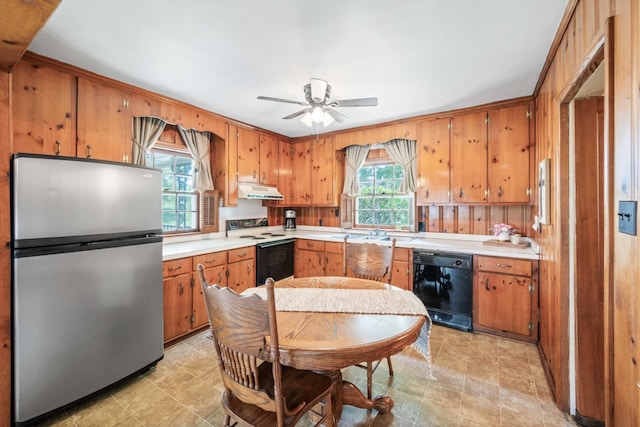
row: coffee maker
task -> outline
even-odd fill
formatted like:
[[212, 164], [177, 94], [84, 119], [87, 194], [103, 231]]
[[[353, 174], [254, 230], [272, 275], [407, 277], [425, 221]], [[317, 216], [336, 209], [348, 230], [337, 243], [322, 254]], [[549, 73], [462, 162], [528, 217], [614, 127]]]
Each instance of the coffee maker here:
[[296, 212], [293, 210], [285, 210], [285, 216], [284, 229], [289, 231], [290, 230], [292, 231], [296, 229]]

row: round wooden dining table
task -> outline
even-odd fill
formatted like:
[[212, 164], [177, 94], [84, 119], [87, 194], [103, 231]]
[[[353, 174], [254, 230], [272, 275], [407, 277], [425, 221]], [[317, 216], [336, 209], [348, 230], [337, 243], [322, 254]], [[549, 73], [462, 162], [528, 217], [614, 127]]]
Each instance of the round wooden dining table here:
[[[336, 420], [340, 420], [343, 404], [369, 409], [375, 409], [382, 413], [389, 412], [395, 403], [388, 395], [369, 400], [354, 384], [343, 380], [340, 369], [364, 362], [379, 360], [398, 353], [416, 341], [425, 320], [425, 316], [409, 315], [337, 313], [331, 312], [277, 311], [277, 320], [281, 360], [283, 364], [302, 369], [317, 371], [330, 376], [334, 381], [333, 406]], [[390, 285], [374, 281], [345, 277], [309, 277], [282, 280], [276, 283], [275, 288], [388, 289], [400, 290]], [[380, 298], [384, 298], [384, 293], [380, 293]]]

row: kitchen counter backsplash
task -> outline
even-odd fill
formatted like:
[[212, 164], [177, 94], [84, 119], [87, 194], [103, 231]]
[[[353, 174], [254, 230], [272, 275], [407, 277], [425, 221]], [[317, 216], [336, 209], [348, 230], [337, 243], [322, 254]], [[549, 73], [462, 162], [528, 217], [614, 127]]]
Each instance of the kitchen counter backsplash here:
[[[490, 240], [493, 236], [423, 232], [413, 233], [394, 231], [388, 231], [387, 236], [396, 237], [396, 247], [423, 249], [446, 252], [452, 252], [526, 259], [539, 259], [539, 248], [535, 241], [526, 238], [522, 239], [530, 242], [530, 247], [522, 249], [515, 246], [506, 245], [502, 247], [484, 245], [483, 241]], [[216, 233], [166, 237], [163, 243], [163, 260], [169, 260], [255, 245], [257, 241], [233, 237], [226, 237], [225, 232]], [[298, 226], [295, 231], [283, 231], [282, 226], [268, 227], [268, 231], [286, 234], [279, 239], [292, 238], [302, 238], [337, 242], [342, 241], [344, 235], [355, 236], [348, 241], [355, 243], [369, 241], [358, 238], [368, 235], [368, 230], [358, 229], [343, 229], [335, 227]], [[391, 244], [388, 240], [374, 241], [379, 244]]]

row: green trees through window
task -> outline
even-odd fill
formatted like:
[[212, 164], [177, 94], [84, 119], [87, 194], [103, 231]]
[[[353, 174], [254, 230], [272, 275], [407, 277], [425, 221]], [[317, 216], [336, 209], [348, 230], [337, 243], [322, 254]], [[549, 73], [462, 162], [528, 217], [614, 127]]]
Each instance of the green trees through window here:
[[195, 163], [189, 155], [175, 152], [156, 150], [147, 154], [147, 165], [162, 170], [163, 193], [162, 198], [162, 214], [163, 230], [168, 233], [198, 231], [198, 194], [194, 188], [194, 181]]
[[403, 176], [403, 169], [395, 163], [384, 163], [382, 164], [365, 164], [358, 170], [358, 181], [361, 189], [356, 199], [356, 224], [363, 226], [395, 226], [400, 225], [404, 227], [409, 226], [412, 221], [412, 210], [413, 204], [412, 195], [399, 193], [401, 183]]

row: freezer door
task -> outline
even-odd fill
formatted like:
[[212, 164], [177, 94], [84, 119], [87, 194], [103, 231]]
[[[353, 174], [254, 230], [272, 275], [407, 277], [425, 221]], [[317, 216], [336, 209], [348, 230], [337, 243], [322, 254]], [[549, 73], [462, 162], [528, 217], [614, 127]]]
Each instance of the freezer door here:
[[13, 305], [14, 309], [14, 411], [16, 422], [21, 423], [86, 396], [130, 375], [162, 358], [163, 346], [162, 243], [158, 242], [146, 244], [14, 259]]
[[162, 229], [161, 204], [161, 171], [129, 165], [81, 159], [43, 156], [18, 155], [13, 159], [12, 192], [14, 211], [14, 240], [19, 241], [27, 239], [47, 239], [72, 236], [91, 236], [129, 233]]

